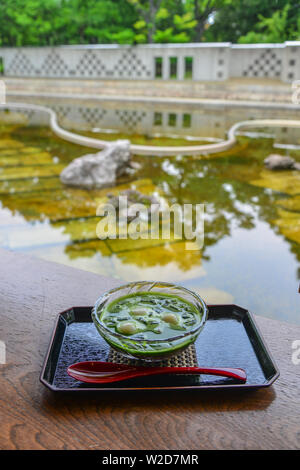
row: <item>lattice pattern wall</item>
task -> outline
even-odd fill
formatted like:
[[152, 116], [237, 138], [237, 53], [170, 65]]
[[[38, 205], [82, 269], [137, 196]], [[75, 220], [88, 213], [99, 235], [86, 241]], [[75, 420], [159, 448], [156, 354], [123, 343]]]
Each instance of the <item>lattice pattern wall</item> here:
[[279, 52], [271, 49], [265, 49], [256, 55], [256, 58], [251, 61], [247, 65], [243, 70], [243, 76], [250, 77], [272, 77], [281, 78], [282, 62], [281, 54], [277, 54]]
[[[175, 79], [182, 80], [186, 79], [201, 80], [224, 80], [230, 77], [271, 78], [291, 82], [300, 78], [300, 42], [288, 42], [284, 44], [272, 45], [233, 45], [229, 43], [207, 44], [127, 46], [101, 46], [38, 48], [6, 48], [0, 49], [0, 55], [3, 59], [5, 75], [20, 77], [62, 78], [121, 79], [136, 79], [147, 80], [156, 78], [166, 80]], [[189, 74], [187, 74], [186, 64], [189, 59]], [[159, 62], [159, 74], [157, 66]]]
[[284, 81], [291, 82], [295, 80], [299, 80], [300, 78], [300, 47], [294, 46], [290, 46], [286, 52], [285, 74], [284, 78], [283, 76]]
[[71, 49], [56, 48], [48, 49], [49, 48], [35, 50], [23, 48], [12, 50], [11, 54], [6, 55], [5, 66], [5, 73], [10, 76], [47, 77], [102, 78], [102, 79], [117, 78], [125, 78], [148, 79], [152, 77], [151, 69], [140, 53], [135, 53], [132, 49], [107, 51], [83, 49], [75, 51]]

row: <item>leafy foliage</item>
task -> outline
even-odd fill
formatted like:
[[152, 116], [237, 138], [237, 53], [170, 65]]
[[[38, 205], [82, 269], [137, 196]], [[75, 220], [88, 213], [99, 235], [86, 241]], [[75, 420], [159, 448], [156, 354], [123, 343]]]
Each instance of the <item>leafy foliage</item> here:
[[[268, 43], [270, 42], [279, 43], [286, 40], [293, 39], [299, 39], [300, 35], [299, 28], [298, 31], [293, 31], [289, 16], [289, 12], [291, 8], [291, 4], [287, 4], [282, 10], [275, 11], [271, 17], [267, 18], [262, 15], [259, 15], [259, 21], [256, 26], [256, 31], [250, 31], [247, 35], [243, 36], [239, 39], [239, 42], [244, 43], [255, 43], [264, 42]], [[298, 15], [297, 19], [298, 25], [300, 22], [300, 13], [298, 10]]]
[[226, 41], [246, 43], [268, 42], [283, 42], [287, 40], [296, 40], [300, 38], [300, 4], [299, 0], [276, 0], [271, 2], [268, 0], [235, 0], [228, 3], [218, 10], [215, 15], [213, 24], [207, 31], [204, 38], [209, 41]]
[[67, 44], [110, 43], [114, 42], [131, 43], [135, 40], [132, 25], [138, 18], [133, 8], [127, 1], [121, 0], [1, 0], [0, 7], [0, 45], [4, 46], [49, 45]]
[[184, 42], [215, 41], [248, 42], [280, 42], [300, 39], [300, 4], [299, 0], [219, 0], [0, 0], [0, 46], [39, 46], [69, 44], [119, 43], [126, 44], [161, 42], [179, 43]]

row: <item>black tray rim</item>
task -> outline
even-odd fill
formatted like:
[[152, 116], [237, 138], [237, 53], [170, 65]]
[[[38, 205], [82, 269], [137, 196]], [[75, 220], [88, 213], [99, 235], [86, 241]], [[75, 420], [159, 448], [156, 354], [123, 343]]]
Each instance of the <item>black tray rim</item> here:
[[279, 378], [280, 372], [278, 367], [254, 318], [253, 314], [247, 309], [236, 304], [207, 304], [208, 311], [210, 307], [228, 307], [241, 309], [247, 314], [252, 326], [255, 330], [268, 357], [275, 371], [274, 375], [264, 383], [254, 384], [246, 384], [199, 385], [160, 387], [122, 387], [118, 388], [114, 387], [93, 387], [91, 388], [87, 387], [82, 389], [78, 388], [59, 388], [49, 383], [44, 377], [47, 364], [49, 360], [50, 354], [60, 318], [67, 312], [74, 309], [92, 309], [92, 306], [73, 306], [68, 308], [57, 314], [55, 322], [39, 378], [39, 381], [47, 388], [53, 392], [60, 393], [75, 393], [83, 394], [87, 392], [91, 393], [108, 392], [120, 392], [151, 391], [176, 391], [180, 390], [189, 391], [206, 391], [211, 390], [215, 391], [226, 390], [255, 390], [261, 388], [268, 388]]

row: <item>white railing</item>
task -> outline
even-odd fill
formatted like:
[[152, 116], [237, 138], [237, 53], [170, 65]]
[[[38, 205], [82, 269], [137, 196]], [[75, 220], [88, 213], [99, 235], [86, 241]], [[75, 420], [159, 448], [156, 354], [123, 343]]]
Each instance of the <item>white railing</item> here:
[[290, 82], [300, 78], [300, 42], [286, 42], [282, 44], [254, 44], [240, 45], [228, 43], [172, 44], [162, 44], [130, 46], [104, 45], [40, 47], [0, 48], [0, 58], [3, 62], [5, 76], [20, 77], [110, 79], [171, 80], [190, 80], [201, 81], [209, 80], [218, 81], [233, 77], [264, 77]]

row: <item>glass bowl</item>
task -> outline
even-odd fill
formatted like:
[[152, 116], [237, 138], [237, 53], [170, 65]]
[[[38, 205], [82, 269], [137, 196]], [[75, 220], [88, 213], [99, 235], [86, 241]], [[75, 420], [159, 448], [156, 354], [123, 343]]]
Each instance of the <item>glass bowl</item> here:
[[[103, 294], [96, 302], [92, 311], [92, 319], [99, 333], [110, 346], [124, 355], [131, 358], [136, 358], [147, 361], [158, 361], [170, 356], [177, 354], [194, 342], [203, 328], [207, 319], [208, 311], [206, 304], [199, 295], [185, 288], [170, 283], [145, 281], [146, 282], [134, 282], [113, 289]], [[121, 334], [107, 327], [100, 319], [101, 313], [106, 306], [119, 298], [131, 294], [142, 293], [145, 292], [167, 294], [175, 295], [195, 306], [199, 314], [199, 323], [192, 329], [180, 333], [174, 329], [174, 336], [169, 336], [163, 339], [140, 339]]]

